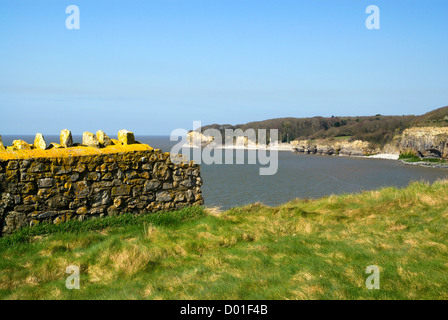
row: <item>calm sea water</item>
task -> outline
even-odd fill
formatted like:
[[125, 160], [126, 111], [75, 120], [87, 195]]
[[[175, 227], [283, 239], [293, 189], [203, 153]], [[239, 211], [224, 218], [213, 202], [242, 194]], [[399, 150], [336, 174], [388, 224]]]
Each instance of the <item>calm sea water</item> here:
[[[255, 202], [260, 202], [270, 205], [281, 204], [296, 198], [317, 198], [333, 194], [349, 193], [375, 189], [387, 186], [404, 187], [413, 181], [424, 181], [433, 182], [438, 179], [448, 178], [448, 170], [405, 165], [391, 160], [355, 158], [308, 155], [300, 155], [289, 152], [279, 152], [279, 165], [277, 174], [270, 176], [259, 176], [259, 165], [208, 165], [202, 164], [203, 192], [206, 206], [219, 206], [223, 209]], [[136, 136], [137, 140], [167, 152], [177, 143], [171, 142], [167, 136]], [[12, 140], [20, 138], [32, 144], [34, 137], [29, 136], [3, 136], [4, 144], [11, 144]], [[58, 142], [58, 136], [45, 136], [47, 142]], [[74, 142], [81, 142], [81, 137], [75, 135]]]

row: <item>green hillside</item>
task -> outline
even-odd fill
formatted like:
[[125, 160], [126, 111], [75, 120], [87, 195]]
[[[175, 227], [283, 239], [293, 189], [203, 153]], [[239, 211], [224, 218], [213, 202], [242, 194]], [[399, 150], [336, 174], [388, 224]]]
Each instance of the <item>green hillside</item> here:
[[392, 141], [393, 137], [398, 133], [409, 127], [416, 126], [448, 126], [448, 107], [443, 107], [420, 116], [409, 115], [399, 116], [385, 116], [381, 115], [353, 117], [346, 117], [336, 116], [328, 118], [323, 117], [303, 118], [281, 118], [236, 125], [223, 125], [215, 124], [203, 127], [203, 131], [209, 128], [220, 129], [224, 134], [224, 129], [240, 129], [245, 130], [249, 128], [258, 129], [275, 129], [279, 130], [279, 140], [285, 142], [294, 140], [323, 139], [341, 137], [348, 137], [352, 140], [362, 140], [371, 142], [373, 146], [382, 146], [387, 143]]

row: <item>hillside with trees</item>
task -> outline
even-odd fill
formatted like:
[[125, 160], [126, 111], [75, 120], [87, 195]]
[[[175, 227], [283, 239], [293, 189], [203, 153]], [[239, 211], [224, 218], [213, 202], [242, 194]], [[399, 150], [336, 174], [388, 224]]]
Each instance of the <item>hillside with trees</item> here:
[[325, 117], [299, 118], [280, 118], [235, 125], [223, 125], [215, 124], [202, 127], [202, 132], [210, 128], [218, 129], [224, 134], [224, 129], [242, 129], [243, 131], [250, 128], [255, 130], [262, 129], [277, 129], [279, 133], [279, 140], [282, 142], [289, 142], [293, 140], [308, 140], [319, 139], [342, 138], [350, 140], [361, 140], [370, 142], [374, 146], [380, 147], [392, 141], [394, 136], [403, 132], [406, 128], [420, 126], [448, 126], [448, 107], [443, 107], [419, 116], [412, 115], [394, 116], [386, 116], [379, 114], [372, 116], [346, 117], [339, 116]]

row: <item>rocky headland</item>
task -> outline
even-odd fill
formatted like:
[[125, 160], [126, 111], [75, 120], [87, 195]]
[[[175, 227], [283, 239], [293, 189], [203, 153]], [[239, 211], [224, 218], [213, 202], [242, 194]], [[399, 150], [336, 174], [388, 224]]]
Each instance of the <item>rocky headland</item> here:
[[278, 150], [291, 150], [298, 153], [337, 156], [364, 157], [407, 160], [411, 159], [413, 163], [421, 162], [425, 165], [436, 166], [444, 165], [447, 159], [448, 125], [448, 105], [420, 115], [414, 115], [390, 116], [378, 114], [369, 116], [341, 116], [301, 118], [278, 118], [235, 125], [227, 124], [213, 124], [202, 127], [199, 132], [191, 133], [191, 137], [197, 136], [201, 142], [193, 145], [197, 147], [212, 146], [214, 138], [205, 135], [211, 128], [225, 138], [227, 130], [243, 132], [262, 130], [276, 130], [280, 144], [264, 146], [248, 141], [247, 137], [237, 137], [233, 146], [226, 146], [230, 148], [278, 148]]
[[[381, 146], [376, 145], [368, 141], [353, 139], [349, 136], [324, 139], [297, 139], [287, 143], [280, 143], [264, 145], [260, 145], [244, 136], [236, 137], [233, 145], [227, 145], [215, 144], [214, 137], [205, 135], [202, 132], [192, 131], [188, 133], [186, 146], [203, 148], [206, 147], [254, 149], [273, 149], [313, 155], [343, 156], [350, 157], [364, 157], [394, 160], [400, 160], [404, 163], [408, 163], [407, 159], [401, 159], [403, 155], [419, 157], [422, 161], [414, 161], [410, 164], [435, 167], [448, 167], [444, 162], [448, 156], [448, 127], [428, 127], [413, 127], [406, 129], [401, 133], [397, 133], [389, 142]], [[435, 162], [426, 161], [429, 159], [433, 160], [437, 159], [441, 161]]]

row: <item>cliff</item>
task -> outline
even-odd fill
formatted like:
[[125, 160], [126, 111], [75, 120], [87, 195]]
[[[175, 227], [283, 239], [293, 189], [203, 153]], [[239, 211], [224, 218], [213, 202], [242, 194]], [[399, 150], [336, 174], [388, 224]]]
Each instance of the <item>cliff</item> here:
[[416, 127], [407, 129], [403, 133], [401, 141], [401, 147], [402, 151], [411, 151], [422, 157], [448, 158], [448, 127]]
[[362, 156], [380, 154], [396, 154], [408, 152], [414, 153], [420, 157], [435, 158], [442, 158], [444, 159], [448, 157], [448, 127], [415, 127], [404, 130], [403, 134], [396, 134], [391, 142], [381, 147], [373, 148], [369, 142], [358, 140], [351, 141], [347, 140], [329, 139], [305, 140], [298, 140], [290, 142], [295, 152], [314, 154], [333, 155], [356, 156]]
[[192, 147], [204, 147], [208, 145], [214, 141], [213, 137], [203, 135], [201, 132], [194, 131], [190, 131], [187, 135], [187, 146]]
[[368, 142], [359, 140], [351, 141], [343, 140], [339, 140], [320, 139], [316, 140], [300, 140], [292, 141], [291, 144], [295, 152], [310, 154], [332, 155], [353, 156], [364, 156], [370, 154], [376, 153], [376, 151], [370, 147]]

